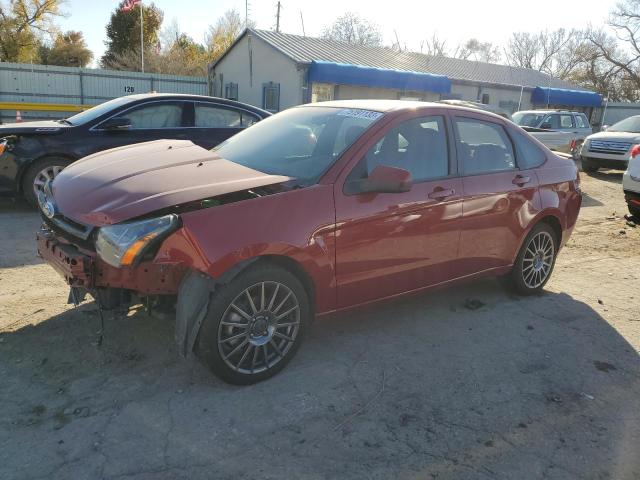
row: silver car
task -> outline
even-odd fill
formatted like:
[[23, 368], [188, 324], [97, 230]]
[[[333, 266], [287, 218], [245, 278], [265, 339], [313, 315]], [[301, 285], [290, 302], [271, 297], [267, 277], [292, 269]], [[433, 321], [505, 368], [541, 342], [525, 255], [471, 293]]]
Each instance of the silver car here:
[[529, 127], [547, 130], [561, 131], [573, 134], [573, 138], [579, 145], [583, 142], [585, 138], [593, 133], [593, 130], [586, 115], [580, 112], [561, 110], [530, 110], [528, 111], [520, 111], [513, 114], [512, 118], [515, 123], [523, 127]]
[[582, 170], [586, 172], [594, 172], [601, 168], [607, 168], [621, 170], [626, 170], [627, 168], [632, 149], [635, 144], [640, 144], [640, 115], [630, 117], [619, 122], [609, 127], [604, 131], [588, 136], [583, 145], [580, 154], [582, 162]]

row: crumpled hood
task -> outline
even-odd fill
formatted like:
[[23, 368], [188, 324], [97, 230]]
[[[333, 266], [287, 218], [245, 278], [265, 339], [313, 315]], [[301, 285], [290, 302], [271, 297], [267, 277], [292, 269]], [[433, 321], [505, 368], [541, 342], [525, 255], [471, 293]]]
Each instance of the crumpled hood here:
[[615, 132], [603, 131], [591, 135], [587, 137], [587, 140], [612, 141], [625, 142], [636, 143], [640, 143], [640, 134], [636, 133], [622, 132]]
[[289, 177], [266, 174], [227, 160], [186, 140], [157, 140], [108, 150], [83, 158], [63, 170], [52, 183], [52, 194], [59, 213], [75, 221], [98, 226], [116, 223], [143, 215], [168, 207], [233, 192], [288, 181]]

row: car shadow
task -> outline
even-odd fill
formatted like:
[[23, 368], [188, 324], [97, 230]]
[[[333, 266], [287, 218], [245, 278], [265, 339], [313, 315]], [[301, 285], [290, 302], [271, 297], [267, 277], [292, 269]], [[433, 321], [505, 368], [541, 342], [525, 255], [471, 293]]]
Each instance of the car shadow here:
[[616, 170], [611, 170], [601, 169], [596, 172], [586, 173], [582, 172], [583, 175], [587, 175], [596, 179], [612, 183], [620, 184], [621, 186], [624, 172]]
[[582, 200], [581, 207], [589, 207], [602, 206], [605, 204], [604, 203], [592, 197], [587, 193], [583, 190], [582, 193]]
[[494, 280], [482, 280], [444, 291], [429, 293], [315, 320], [297, 357], [273, 379], [251, 386], [239, 387], [223, 384], [196, 361], [179, 359], [173, 341], [173, 321], [148, 316], [141, 308], [125, 314], [108, 314], [102, 346], [95, 345], [100, 320], [92, 302], [38, 324], [0, 335], [0, 446], [0, 477], [99, 478], [212, 478], [247, 478], [261, 470], [267, 478], [635, 478], [640, 474], [636, 440], [640, 434], [637, 406], [640, 395], [640, 358], [634, 347], [592, 308], [562, 292], [524, 298], [508, 295]]
[[32, 265], [44, 263], [37, 255], [35, 235], [42, 222], [36, 210], [23, 200], [0, 199], [0, 268], [9, 268], [27, 265]]

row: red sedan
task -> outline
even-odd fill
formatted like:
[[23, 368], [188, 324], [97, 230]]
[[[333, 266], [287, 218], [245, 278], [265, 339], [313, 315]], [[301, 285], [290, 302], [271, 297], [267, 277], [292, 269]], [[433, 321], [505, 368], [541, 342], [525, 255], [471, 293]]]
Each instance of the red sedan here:
[[578, 171], [572, 161], [556, 155], [511, 122], [490, 113], [439, 104], [397, 101], [336, 101], [292, 108], [258, 123], [209, 151], [187, 141], [162, 140], [109, 150], [75, 162], [46, 186], [39, 199], [45, 223], [38, 235], [38, 251], [71, 285], [71, 298], [78, 300], [90, 293], [102, 309], [147, 299], [148, 304], [176, 308], [176, 340], [183, 355], [194, 352], [211, 370], [228, 382], [245, 384], [267, 379], [285, 366], [297, 350], [312, 317], [469, 278], [507, 275], [518, 292], [529, 295], [541, 290], [550, 277], [557, 254], [572, 233], [581, 205]]

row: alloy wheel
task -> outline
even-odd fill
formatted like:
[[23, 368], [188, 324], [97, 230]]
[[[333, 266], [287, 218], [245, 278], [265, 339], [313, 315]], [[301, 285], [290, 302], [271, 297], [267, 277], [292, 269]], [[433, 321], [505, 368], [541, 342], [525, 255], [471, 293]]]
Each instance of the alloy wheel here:
[[523, 262], [522, 269], [523, 281], [527, 288], [534, 289], [542, 285], [547, 279], [550, 274], [553, 264], [555, 252], [555, 247], [553, 238], [547, 231], [541, 231], [530, 239], [525, 251], [522, 262]]
[[239, 373], [246, 374], [256, 374], [272, 368], [283, 360], [296, 341], [300, 328], [300, 308], [298, 299], [292, 290], [282, 283], [271, 281], [265, 281], [250, 286], [237, 295], [224, 312], [218, 328], [218, 348], [221, 357], [230, 368]]
[[34, 192], [37, 198], [39, 192], [42, 192], [46, 183], [53, 180], [60, 172], [64, 167], [59, 165], [49, 165], [37, 173], [34, 179], [33, 186]]

